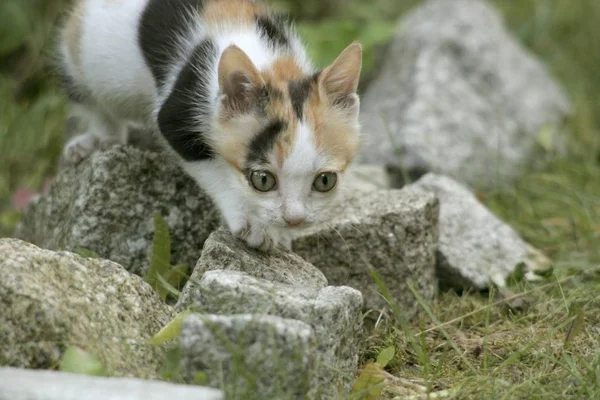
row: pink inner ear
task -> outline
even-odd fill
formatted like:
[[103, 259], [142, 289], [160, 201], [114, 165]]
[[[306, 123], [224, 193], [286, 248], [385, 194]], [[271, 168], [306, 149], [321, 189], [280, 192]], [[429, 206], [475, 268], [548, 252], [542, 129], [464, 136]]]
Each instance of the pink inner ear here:
[[356, 91], [356, 86], [355, 79], [351, 76], [345, 75], [341, 76], [340, 73], [343, 71], [336, 71], [332, 76], [328, 78], [326, 82], [324, 82], [326, 90], [328, 94], [336, 97], [340, 97], [348, 96], [352, 94]]
[[342, 83], [345, 88], [349, 91], [353, 91], [354, 87], [354, 79], [350, 78], [351, 77], [346, 77], [346, 78], [342, 80]]

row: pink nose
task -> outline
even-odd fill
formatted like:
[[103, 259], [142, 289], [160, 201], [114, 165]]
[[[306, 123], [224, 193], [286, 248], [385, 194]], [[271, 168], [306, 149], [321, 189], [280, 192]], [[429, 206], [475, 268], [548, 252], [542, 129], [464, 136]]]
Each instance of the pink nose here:
[[287, 222], [288, 226], [294, 227], [299, 225], [303, 223], [305, 219], [306, 218], [300, 217], [289, 217], [291, 218], [284, 217], [284, 220]]

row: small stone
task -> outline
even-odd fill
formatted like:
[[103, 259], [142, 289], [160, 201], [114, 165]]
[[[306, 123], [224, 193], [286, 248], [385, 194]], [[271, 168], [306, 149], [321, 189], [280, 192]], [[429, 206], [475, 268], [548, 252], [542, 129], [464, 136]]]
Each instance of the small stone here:
[[425, 300], [433, 300], [437, 291], [437, 281], [435, 275], [435, 256], [438, 234], [438, 202], [433, 194], [417, 190], [404, 189], [400, 190], [382, 190], [365, 193], [358, 193], [343, 200], [336, 210], [336, 214], [328, 224], [311, 228], [303, 232], [293, 242], [293, 250], [320, 269], [332, 285], [345, 285], [361, 290], [367, 308], [379, 310], [388, 306], [371, 274], [371, 267], [377, 271], [396, 302], [407, 318], [412, 318], [417, 310], [417, 303], [407, 284], [409, 281]]
[[284, 249], [280, 246], [268, 253], [250, 248], [243, 242], [233, 237], [230, 232], [222, 228], [210, 235], [205, 244], [200, 258], [193, 272], [187, 285], [180, 298], [178, 308], [183, 304], [189, 304], [193, 303], [187, 296], [197, 292], [195, 287], [205, 272], [212, 270], [228, 270], [245, 272], [252, 276], [274, 282], [319, 288], [327, 286], [327, 280], [321, 271], [295, 254]]
[[156, 293], [140, 277], [130, 274], [118, 264], [108, 260], [85, 258], [71, 253], [43, 250], [33, 245], [14, 239], [1, 239], [0, 247], [0, 365], [39, 369], [53, 368], [57, 366], [64, 350], [71, 345], [81, 347], [98, 358], [109, 373], [120, 376], [156, 378], [164, 360], [164, 350], [147, 345], [148, 340], [172, 319], [173, 314], [171, 308], [162, 302]]
[[10, 368], [0, 368], [0, 400], [104, 400], [108, 399], [123, 400], [150, 400], [183, 399], [224, 400], [224, 394], [219, 390], [203, 387], [129, 378], [114, 378], [92, 377], [83, 375], [52, 371], [29, 370]]
[[547, 273], [551, 268], [551, 261], [542, 253], [521, 239], [513, 229], [497, 217], [482, 204], [477, 199], [466, 186], [448, 177], [429, 173], [411, 186], [435, 193], [440, 201], [440, 232], [437, 267], [441, 285], [461, 289], [465, 288], [486, 289], [492, 283], [504, 288], [506, 278], [513, 273], [519, 264], [524, 264], [528, 273], [533, 275]]
[[153, 215], [158, 211], [168, 224], [172, 245], [172, 264], [193, 266], [200, 255], [203, 243], [211, 232], [219, 226], [221, 220], [219, 214], [209, 198], [194, 181], [165, 156], [125, 146], [117, 146], [107, 151], [97, 152], [77, 166], [62, 170], [55, 179], [48, 192], [30, 203], [14, 236], [47, 249], [72, 251], [82, 248], [93, 251], [102, 257], [123, 265], [128, 271], [142, 275], [147, 268], [154, 230]]
[[399, 181], [414, 180], [428, 171], [443, 173], [478, 187], [498, 187], [511, 182], [528, 167], [538, 167], [564, 148], [559, 132], [565, 116], [570, 112], [571, 106], [564, 91], [551, 76], [544, 64], [509, 35], [498, 12], [484, 1], [478, 0], [429, 0], [399, 20], [397, 32], [390, 45], [379, 74], [371, 83], [361, 99], [361, 124], [366, 137], [365, 146], [359, 157], [360, 162], [386, 165], [395, 171]]
[[209, 386], [222, 388], [227, 399], [297, 399], [314, 398], [313, 388], [318, 387], [318, 378], [316, 367], [316, 342], [314, 332], [310, 326], [300, 321], [265, 315], [260, 316], [244, 314], [222, 316], [206, 314], [192, 314], [185, 318], [182, 328], [180, 343], [182, 354], [181, 366], [184, 377], [189, 381], [193, 381], [199, 376], [207, 377]]
[[347, 386], [357, 371], [358, 353], [362, 324], [362, 297], [359, 291], [348, 287], [332, 287], [318, 288], [303, 286], [292, 286], [253, 277], [243, 272], [215, 270], [206, 272], [202, 277], [198, 285], [194, 288], [195, 292], [186, 297], [194, 308], [210, 314], [234, 315], [238, 314], [271, 315], [303, 321], [312, 327], [316, 337], [318, 350], [318, 373], [321, 391], [334, 397], [339, 383]]

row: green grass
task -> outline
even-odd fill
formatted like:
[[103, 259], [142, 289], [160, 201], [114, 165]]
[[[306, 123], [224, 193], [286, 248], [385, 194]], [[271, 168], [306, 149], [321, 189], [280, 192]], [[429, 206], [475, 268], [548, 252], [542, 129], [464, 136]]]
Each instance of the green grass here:
[[[446, 398], [600, 398], [600, 165], [600, 72], [600, 0], [495, 0], [509, 27], [522, 43], [539, 56], [567, 89], [575, 107], [574, 112], [564, 129], [568, 144], [568, 156], [553, 162], [542, 171], [525, 173], [512, 189], [478, 194], [497, 215], [517, 229], [526, 240], [545, 251], [554, 261], [555, 275], [542, 282], [534, 284], [522, 282], [511, 288], [514, 293], [526, 293], [525, 305], [515, 310], [515, 301], [498, 301], [498, 294], [465, 294], [443, 293], [438, 301], [422, 305], [421, 319], [411, 326], [409, 335], [397, 320], [384, 322], [371, 331], [362, 356], [363, 362], [376, 357], [381, 349], [394, 344], [397, 354], [385, 369], [401, 379], [390, 379], [385, 396], [419, 396], [419, 386]], [[65, 101], [52, 74], [46, 54], [51, 43], [52, 29], [67, 0], [4, 0], [0, 6], [0, 205], [0, 236], [9, 235], [19, 216], [10, 207], [10, 194], [21, 186], [37, 190], [45, 178], [53, 174], [62, 143]], [[322, 65], [330, 61], [349, 41], [358, 38], [366, 44], [366, 77], [381, 54], [378, 50], [393, 31], [396, 16], [418, 1], [373, 0], [368, 2], [352, 0], [341, 7], [330, 7], [316, 0], [303, 3], [277, 0], [278, 6], [300, 15], [298, 25], [318, 63]], [[455, 321], [438, 328], [438, 322]], [[330, 14], [326, 19], [318, 18], [321, 13]], [[584, 323], [576, 322], [583, 313]]]

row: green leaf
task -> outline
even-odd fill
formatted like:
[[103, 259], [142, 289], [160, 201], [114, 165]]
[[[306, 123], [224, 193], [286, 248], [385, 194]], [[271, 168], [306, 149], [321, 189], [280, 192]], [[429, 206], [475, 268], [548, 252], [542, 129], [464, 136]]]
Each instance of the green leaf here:
[[60, 361], [60, 371], [81, 374], [92, 376], [107, 376], [107, 374], [104, 367], [98, 359], [94, 356], [78, 347], [72, 346], [67, 348]]
[[378, 365], [383, 368], [384, 367], [392, 360], [395, 354], [395, 348], [394, 346], [390, 346], [381, 351], [377, 358], [376, 363]]
[[166, 273], [164, 277], [167, 283], [174, 288], [179, 290], [182, 286], [182, 280], [188, 276], [188, 266], [184, 265], [179, 265], [174, 267], [173, 267]]
[[173, 382], [183, 382], [181, 375], [181, 362], [182, 354], [181, 350], [178, 346], [169, 349], [166, 356], [165, 363], [163, 367], [160, 372], [160, 376], [165, 380]]
[[370, 363], [365, 366], [353, 385], [351, 392], [353, 394], [360, 395], [360, 400], [376, 400], [380, 398], [384, 385], [385, 378], [381, 367], [375, 363]]
[[208, 376], [205, 372], [201, 371], [197, 371], [193, 376], [193, 380], [194, 384], [202, 386], [206, 386], [209, 382], [209, 380]]
[[364, 367], [362, 372], [356, 380], [352, 388], [351, 394], [360, 395], [359, 399], [374, 400], [379, 399], [385, 383], [385, 373], [383, 369], [393, 358], [395, 354], [395, 346], [389, 346], [380, 352], [375, 362], [370, 362]]
[[537, 135], [537, 141], [540, 146], [547, 152], [552, 151], [555, 146], [554, 143], [554, 128], [550, 125], [544, 125], [539, 131]]
[[166, 342], [177, 338], [180, 336], [182, 324], [185, 317], [193, 312], [190, 310], [186, 310], [176, 315], [175, 318], [164, 327], [151, 339], [150, 344], [155, 345], [160, 345]]
[[73, 253], [74, 253], [81, 256], [81, 257], [88, 258], [101, 258], [97, 253], [89, 249], [83, 247], [79, 247], [75, 249], [74, 248]]
[[156, 290], [163, 301], [165, 301], [169, 291], [159, 282], [158, 276], [166, 276], [171, 266], [170, 262], [171, 250], [170, 236], [167, 224], [160, 214], [154, 212], [154, 232], [151, 257], [149, 268], [144, 278], [147, 283]]
[[[179, 298], [180, 294], [181, 294], [179, 290], [178, 290], [174, 287], [161, 275], [157, 275], [158, 283], [160, 286], [160, 291], [165, 294], [164, 295], [163, 301], [166, 300], [167, 295], [170, 294], [175, 298]], [[161, 293], [161, 297], [163, 296]]]

